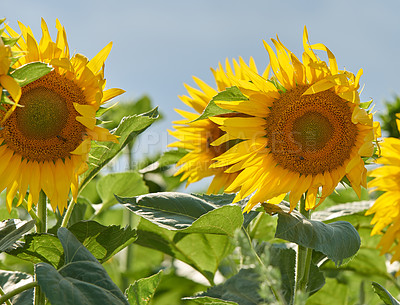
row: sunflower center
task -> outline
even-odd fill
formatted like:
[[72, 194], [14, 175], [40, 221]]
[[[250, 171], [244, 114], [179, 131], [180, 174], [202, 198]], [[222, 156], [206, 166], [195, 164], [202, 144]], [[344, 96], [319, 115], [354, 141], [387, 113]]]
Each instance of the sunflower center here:
[[82, 141], [86, 128], [75, 119], [79, 114], [74, 108], [73, 103], [86, 104], [85, 96], [82, 90], [74, 81], [69, 79], [53, 71], [48, 74], [22, 88], [22, 93], [19, 104], [24, 107], [18, 107], [8, 119], [4, 122], [0, 131], [0, 135], [11, 149], [20, 154], [25, 158], [33, 161], [46, 161], [69, 157], [71, 151], [75, 150]]
[[314, 150], [323, 148], [332, 136], [333, 128], [329, 121], [326, 117], [321, 114], [317, 112], [311, 111], [297, 118], [293, 123], [293, 136], [295, 141], [299, 143], [303, 150]]
[[26, 92], [20, 102], [24, 107], [17, 112], [17, 126], [25, 136], [32, 138], [47, 139], [58, 135], [65, 125], [68, 118], [68, 109], [64, 100], [56, 91], [49, 90], [45, 87], [38, 87]]
[[270, 109], [270, 113], [266, 119], [268, 123], [266, 130], [269, 148], [273, 157], [278, 164], [287, 169], [305, 175], [316, 175], [342, 166], [349, 158], [357, 136], [357, 127], [351, 120], [354, 105], [339, 97], [335, 92], [330, 90], [308, 95], [302, 95], [309, 86], [298, 86], [283, 93]]

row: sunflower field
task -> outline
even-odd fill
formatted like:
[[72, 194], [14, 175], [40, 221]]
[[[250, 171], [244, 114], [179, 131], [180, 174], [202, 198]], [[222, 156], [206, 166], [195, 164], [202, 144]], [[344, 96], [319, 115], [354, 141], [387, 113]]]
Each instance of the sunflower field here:
[[[144, 136], [165, 116], [162, 104], [158, 108], [149, 96], [122, 101], [124, 89], [107, 87], [107, 59], [112, 52], [113, 42], [106, 44], [96, 54], [87, 57], [70, 46], [67, 30], [58, 19], [45, 21], [42, 17], [40, 24], [41, 33], [34, 32], [29, 25], [19, 22], [17, 27], [9, 25], [5, 18], [0, 21], [0, 305], [93, 305], [97, 304], [154, 305], [247, 305], [400, 304], [400, 98], [385, 102], [385, 112], [376, 113], [374, 100], [362, 97], [364, 69], [350, 72], [334, 54], [334, 47], [314, 42], [305, 25], [295, 43], [277, 37], [262, 41], [267, 61], [257, 62], [254, 57], [226, 59], [211, 69], [212, 83], [193, 76], [193, 85], [185, 85], [179, 97], [181, 104], [175, 111], [179, 117], [166, 132], [174, 139], [160, 151], [139, 155], [136, 150]], [[202, 192], [189, 192], [186, 188], [201, 184]]]

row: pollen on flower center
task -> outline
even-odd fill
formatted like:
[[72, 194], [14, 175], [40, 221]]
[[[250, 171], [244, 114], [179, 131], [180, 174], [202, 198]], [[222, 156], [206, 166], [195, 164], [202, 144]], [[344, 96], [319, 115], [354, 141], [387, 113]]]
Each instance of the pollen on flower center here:
[[74, 151], [82, 141], [85, 127], [75, 119], [79, 114], [74, 108], [73, 103], [86, 104], [84, 93], [72, 80], [68, 79], [64, 76], [52, 71], [52, 72], [27, 85], [22, 88], [22, 94], [19, 104], [24, 107], [18, 107], [8, 119], [3, 124], [0, 135], [11, 149], [29, 160], [42, 161], [56, 160], [70, 156], [70, 152]]
[[354, 146], [357, 135], [357, 126], [351, 122], [352, 112], [351, 105], [337, 95], [334, 91], [328, 90], [308, 95], [302, 95], [310, 86], [299, 86], [282, 93], [279, 99], [272, 105], [270, 113], [266, 119], [268, 123], [266, 130], [268, 141], [268, 146], [274, 159], [283, 167], [295, 172], [305, 175], [309, 174], [316, 175], [343, 166], [344, 162], [350, 158], [351, 150]]

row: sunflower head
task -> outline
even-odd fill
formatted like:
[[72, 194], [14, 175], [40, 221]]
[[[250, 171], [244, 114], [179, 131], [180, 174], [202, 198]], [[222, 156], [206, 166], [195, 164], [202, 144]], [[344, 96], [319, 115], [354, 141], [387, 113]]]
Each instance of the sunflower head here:
[[[23, 87], [19, 103], [20, 107], [13, 109], [12, 114], [6, 117], [6, 111], [0, 111], [1, 128], [0, 133], [0, 192], [7, 187], [7, 205], [10, 210], [13, 198], [18, 192], [18, 204], [21, 204], [28, 191], [28, 208], [37, 203], [40, 190], [44, 191], [49, 199], [54, 210], [58, 208], [62, 212], [66, 206], [70, 189], [76, 201], [78, 186], [78, 176], [85, 171], [92, 140], [117, 142], [116, 137], [103, 128], [96, 126], [96, 112], [103, 103], [125, 91], [118, 89], [105, 90], [104, 63], [111, 49], [111, 42], [91, 60], [80, 54], [70, 55], [65, 30], [57, 19], [56, 26], [58, 32], [56, 41], [51, 40], [46, 23], [42, 18], [42, 38], [38, 44], [30, 28], [20, 23], [21, 37], [13, 49], [24, 54], [12, 68], [17, 68], [32, 62], [42, 62], [51, 66], [54, 70]], [[6, 26], [10, 38], [16, 38], [20, 36], [11, 28]]]
[[[226, 61], [225, 70], [220, 63], [216, 70], [212, 69], [213, 74], [216, 82], [216, 89], [213, 88], [194, 76], [195, 83], [199, 86], [200, 90], [185, 85], [189, 95], [180, 96], [180, 99], [187, 105], [195, 111], [191, 112], [180, 110], [175, 110], [185, 119], [174, 122], [176, 130], [168, 132], [179, 140], [169, 145], [171, 147], [176, 147], [185, 149], [189, 152], [176, 164], [180, 167], [175, 175], [181, 175], [181, 181], [187, 180], [187, 184], [198, 181], [206, 177], [213, 176], [213, 179], [208, 189], [208, 193], [216, 193], [230, 184], [239, 173], [226, 172], [227, 168], [210, 168], [210, 165], [214, 163], [213, 159], [219, 156], [228, 150], [234, 143], [227, 138], [226, 132], [222, 130], [218, 124], [213, 121], [217, 118], [196, 120], [218, 93], [234, 85], [233, 84], [229, 75], [242, 80], [249, 80], [243, 71], [243, 64], [249, 69], [257, 73], [257, 69], [252, 58], [250, 61], [250, 67], [247, 66], [241, 58], [239, 63], [233, 59], [233, 68], [227, 59]], [[228, 114], [233, 117], [242, 116], [242, 114]], [[225, 117], [229, 115], [223, 115], [220, 117]]]
[[[362, 157], [370, 157], [374, 150], [373, 140], [375, 139], [372, 114], [366, 110], [360, 100], [358, 89], [362, 69], [356, 75], [339, 69], [333, 53], [323, 44], [309, 45], [307, 30], [304, 29], [303, 41], [304, 51], [301, 62], [278, 38], [272, 40], [276, 53], [267, 42], [263, 42], [270, 58], [270, 64], [274, 77], [267, 79], [248, 69], [243, 69], [250, 81], [232, 79], [232, 81], [248, 99], [243, 101], [215, 101], [220, 107], [240, 112], [251, 116], [247, 118], [225, 118], [217, 120], [221, 127], [228, 134], [230, 139], [239, 139], [243, 140], [235, 148], [217, 157], [212, 167], [216, 168], [229, 166], [240, 172], [235, 180], [225, 191], [240, 190], [235, 199], [239, 200], [253, 194], [245, 210], [249, 211], [257, 203], [266, 201], [279, 202], [288, 194], [292, 209], [296, 206], [302, 195], [306, 194], [306, 209], [313, 209], [326, 198], [343, 178], [347, 177], [358, 196], [362, 186], [366, 187], [366, 171]], [[321, 60], [315, 51], [322, 51], [328, 56], [328, 62]]]
[[[400, 261], [400, 248], [399, 244], [400, 238], [400, 217], [399, 213], [400, 209], [400, 139], [391, 137], [384, 138], [382, 143], [380, 143], [381, 151], [381, 156], [377, 159], [376, 163], [383, 165], [369, 172], [367, 175], [374, 178], [368, 185], [375, 191], [381, 191], [382, 193], [377, 199], [373, 205], [366, 213], [366, 215], [374, 214], [371, 224], [374, 225], [371, 235], [383, 234], [378, 246], [381, 250], [381, 255], [387, 253], [392, 253], [391, 262]], [[397, 127], [400, 132], [400, 114], [396, 114], [396, 119]], [[400, 271], [398, 271], [396, 276], [400, 276]]]

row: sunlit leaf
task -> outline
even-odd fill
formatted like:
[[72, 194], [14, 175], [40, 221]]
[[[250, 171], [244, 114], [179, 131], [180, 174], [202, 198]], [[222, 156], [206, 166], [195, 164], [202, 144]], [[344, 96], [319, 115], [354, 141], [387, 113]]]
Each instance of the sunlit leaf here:
[[81, 182], [80, 189], [84, 188], [97, 173], [107, 164], [127, 145], [134, 140], [137, 136], [148, 128], [158, 117], [158, 112], [156, 108], [144, 114], [124, 117], [118, 126], [113, 132], [118, 138], [119, 143], [105, 142], [103, 146], [93, 147], [90, 152], [90, 161], [89, 168], [85, 173], [81, 175]]
[[213, 98], [208, 104], [201, 115], [195, 120], [193, 121], [196, 121], [208, 118], [213, 116], [230, 113], [234, 112], [234, 111], [221, 108], [214, 102], [217, 101], [233, 101], [248, 100], [248, 98], [242, 94], [240, 90], [236, 87], [229, 87], [224, 91], [220, 92], [215, 96]]
[[42, 77], [51, 72], [53, 68], [47, 64], [42, 62], [32, 62], [24, 65], [13, 71], [11, 74], [16, 80], [18, 80], [20, 86], [22, 87]]
[[128, 298], [130, 305], [146, 305], [150, 302], [153, 297], [159, 283], [162, 275], [162, 271], [159, 271], [158, 273], [149, 277], [140, 279], [131, 284], [125, 293]]
[[400, 305], [400, 303], [383, 287], [379, 284], [375, 282], [372, 282], [372, 285], [375, 292], [386, 305]]
[[295, 210], [288, 214], [288, 207], [282, 204], [276, 205], [264, 204], [266, 209], [270, 208], [275, 210], [278, 214], [278, 222], [275, 237], [280, 238], [323, 253], [338, 265], [340, 265], [344, 259], [349, 258], [356, 254], [360, 247], [361, 242], [360, 237], [357, 231], [349, 222], [343, 221], [338, 221], [327, 224], [319, 221], [306, 219], [302, 214]]
[[131, 198], [117, 198], [119, 202], [123, 204], [130, 210], [142, 217], [138, 227], [138, 237], [137, 244], [155, 249], [182, 260], [200, 272], [212, 283], [214, 275], [222, 259], [228, 255], [233, 249], [234, 245], [232, 237], [235, 231], [242, 226], [243, 218], [240, 206], [230, 205], [219, 206], [218, 204], [191, 195], [178, 193], [157, 193]]

